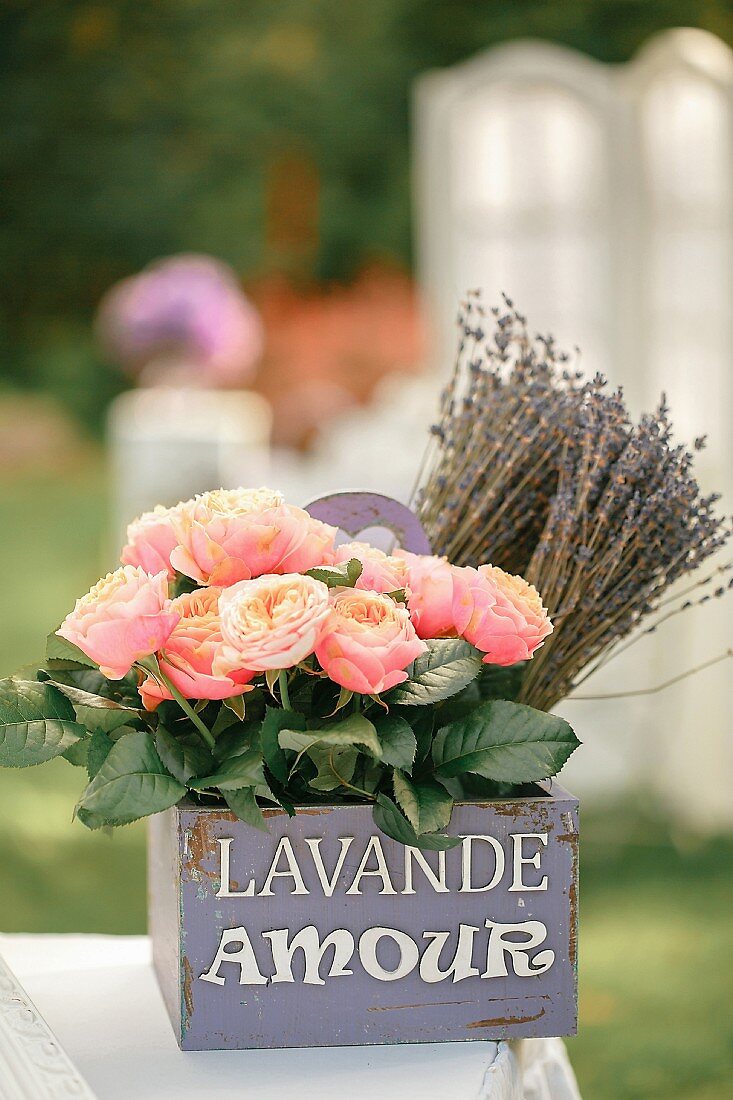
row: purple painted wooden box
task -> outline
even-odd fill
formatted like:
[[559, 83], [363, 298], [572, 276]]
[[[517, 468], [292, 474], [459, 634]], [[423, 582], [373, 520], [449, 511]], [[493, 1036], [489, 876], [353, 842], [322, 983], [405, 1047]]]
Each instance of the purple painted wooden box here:
[[183, 1049], [210, 1049], [427, 1042], [572, 1034], [576, 1028], [577, 853], [577, 800], [553, 782], [526, 799], [456, 804], [449, 831], [466, 839], [445, 854], [406, 849], [377, 830], [367, 804], [299, 808], [294, 819], [279, 810], [266, 811], [271, 833], [258, 832], [224, 809], [205, 809], [184, 802], [151, 820], [149, 863], [150, 921], [156, 970], [178, 1041]]

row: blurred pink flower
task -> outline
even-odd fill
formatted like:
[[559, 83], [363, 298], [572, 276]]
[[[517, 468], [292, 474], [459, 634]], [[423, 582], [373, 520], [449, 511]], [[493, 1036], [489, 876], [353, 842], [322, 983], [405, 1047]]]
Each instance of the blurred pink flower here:
[[156, 360], [167, 360], [173, 367], [179, 361], [190, 370], [194, 368], [200, 381], [212, 385], [237, 384], [249, 379], [262, 352], [263, 334], [259, 313], [243, 293], [232, 269], [205, 255], [183, 254], [156, 262], [138, 274], [116, 284], [104, 297], [98, 313], [98, 329], [104, 351], [134, 373]]

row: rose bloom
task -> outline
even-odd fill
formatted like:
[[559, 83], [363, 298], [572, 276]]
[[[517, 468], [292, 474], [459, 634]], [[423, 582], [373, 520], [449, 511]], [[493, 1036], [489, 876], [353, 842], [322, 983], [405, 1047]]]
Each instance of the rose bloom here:
[[454, 618], [454, 605], [467, 585], [467, 570], [454, 566], [444, 557], [420, 555], [400, 550], [396, 554], [407, 564], [407, 598], [411, 619], [419, 637], [428, 639], [458, 635]]
[[175, 571], [170, 562], [170, 555], [179, 542], [172, 521], [174, 510], [159, 505], [152, 511], [144, 513], [130, 523], [127, 529], [127, 543], [122, 551], [120, 560], [124, 564], [137, 565], [143, 568], [146, 572], [154, 574], [162, 570], [166, 571], [171, 579], [175, 576]]
[[428, 648], [417, 636], [406, 607], [396, 604], [389, 596], [348, 588], [331, 589], [331, 612], [315, 650], [317, 659], [330, 679], [348, 690], [365, 694], [375, 694], [386, 691], [407, 679], [407, 667]]
[[402, 558], [388, 555], [383, 551], [364, 542], [349, 542], [336, 547], [334, 559], [335, 564], [345, 563], [354, 558], [362, 562], [363, 570], [356, 584], [356, 588], [378, 592], [395, 592], [405, 587], [407, 580], [407, 564]]
[[128, 673], [135, 662], [154, 653], [163, 647], [180, 618], [180, 613], [174, 609], [168, 595], [168, 579], [164, 570], [152, 576], [138, 566], [125, 565], [98, 581], [87, 594], [78, 600], [73, 611], [66, 618], [56, 633], [74, 644], [99, 666], [101, 673], [111, 679], [120, 679]]
[[552, 631], [553, 627], [536, 589], [521, 577], [511, 575], [497, 567], [484, 565], [476, 569], [465, 570], [469, 576], [468, 583], [458, 594], [454, 607], [454, 617], [458, 633], [477, 648], [485, 653], [484, 663], [505, 666], [529, 659]]
[[255, 579], [242, 581], [224, 590], [218, 598], [223, 644], [214, 660], [213, 669], [215, 675], [226, 675], [243, 668], [256, 671], [287, 669], [297, 664], [313, 653], [319, 633], [330, 611], [327, 585], [310, 577], [295, 573], [282, 575], [266, 575]]
[[[208, 588], [182, 595], [172, 601], [171, 608], [180, 614], [180, 619], [157, 656], [161, 670], [185, 698], [214, 700], [225, 699], [252, 690], [248, 683], [254, 675], [252, 671], [238, 670], [229, 676], [217, 676], [212, 673], [213, 660], [222, 643], [218, 605], [221, 589]], [[164, 699], [172, 699], [171, 691], [149, 675], [139, 688], [145, 708], [152, 711]]]
[[282, 495], [271, 490], [222, 489], [205, 493], [177, 507], [174, 522], [179, 544], [171, 555], [171, 563], [177, 570], [201, 584], [228, 585], [265, 574], [299, 572], [333, 562], [333, 545], [336, 529], [314, 519], [305, 511], [284, 503]]

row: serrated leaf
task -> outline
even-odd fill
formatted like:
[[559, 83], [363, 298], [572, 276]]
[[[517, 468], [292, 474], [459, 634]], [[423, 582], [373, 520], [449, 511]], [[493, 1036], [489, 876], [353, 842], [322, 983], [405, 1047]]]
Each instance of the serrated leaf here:
[[373, 811], [373, 819], [378, 828], [388, 836], [403, 844], [428, 850], [446, 850], [461, 844], [463, 838], [446, 836], [438, 833], [417, 835], [411, 824], [407, 820], [396, 804], [381, 792], [377, 796]]
[[480, 673], [482, 662], [481, 656], [476, 649], [461, 639], [440, 639], [427, 642], [428, 650], [414, 662], [410, 677], [407, 681], [385, 694], [384, 699], [390, 706], [397, 705], [422, 706], [433, 704], [446, 699], [464, 689]]
[[492, 779], [512, 783], [522, 783], [540, 780], [556, 774], [579, 743], [571, 727], [562, 718], [511, 701], [497, 700], [484, 703], [469, 714], [439, 730], [433, 742], [433, 760], [436, 773], [450, 777], [470, 772]]
[[86, 763], [89, 779], [90, 781], [95, 778], [110, 752], [114, 743], [107, 734], [97, 729], [88, 740], [88, 750]]
[[352, 780], [359, 754], [357, 749], [350, 745], [326, 745], [319, 743], [308, 749], [308, 755], [318, 769], [317, 775], [308, 781], [308, 785], [315, 790], [325, 792], [336, 790]]
[[55, 661], [69, 662], [74, 665], [97, 669], [97, 664], [93, 661], [76, 646], [54, 632], [47, 636], [46, 647], [46, 657]]
[[260, 740], [261, 721], [252, 721], [244, 723], [237, 722], [229, 727], [217, 737], [213, 753], [215, 760], [222, 761], [241, 754], [251, 748], [261, 749]]
[[446, 827], [450, 821], [453, 805], [453, 798], [443, 787], [434, 781], [428, 780], [414, 782], [402, 772], [396, 769], [393, 772], [393, 784], [396, 801], [415, 830], [417, 834], [435, 832]]
[[74, 766], [82, 767], [86, 767], [89, 749], [90, 737], [87, 736], [79, 739], [71, 744], [61, 755], [66, 760]]
[[211, 771], [216, 766], [212, 754], [204, 745], [198, 735], [189, 733], [183, 736], [176, 736], [160, 724], [155, 731], [155, 743], [158, 754], [163, 764], [178, 781], [186, 785], [191, 778]]
[[0, 765], [10, 767], [24, 767], [42, 763], [64, 753], [74, 743], [87, 735], [86, 729], [77, 722], [72, 704], [54, 687], [47, 682], [24, 681], [11, 678], [0, 681]]
[[245, 823], [265, 832], [269, 832], [269, 828], [257, 800], [254, 789], [250, 786], [245, 788], [223, 792], [224, 800], [237, 817]]
[[317, 728], [310, 728], [304, 732], [290, 729], [283, 729], [279, 735], [279, 742], [282, 748], [292, 749], [301, 756], [314, 745], [320, 743], [330, 745], [363, 745], [375, 758], [382, 758], [382, 747], [373, 724], [361, 714], [353, 714], [340, 722]]
[[355, 557], [346, 562], [336, 566], [324, 567], [316, 567], [307, 571], [307, 575], [325, 584], [330, 588], [337, 587], [354, 587], [363, 572], [363, 564]]
[[523, 676], [528, 662], [521, 662], [510, 666], [503, 667], [483, 664], [480, 676], [477, 683], [482, 700], [502, 699], [515, 701], [521, 688]]
[[412, 771], [417, 749], [417, 741], [413, 729], [405, 719], [397, 715], [391, 714], [375, 716], [372, 721], [377, 733], [382, 749], [382, 759], [384, 763], [408, 772]]
[[273, 776], [283, 784], [287, 784], [289, 772], [288, 760], [279, 742], [279, 734], [283, 729], [304, 730], [306, 722], [302, 714], [292, 711], [267, 707], [261, 730], [261, 739], [262, 751], [265, 762]]
[[51, 680], [46, 681], [68, 698], [72, 704], [78, 721], [89, 730], [99, 729], [106, 732], [110, 732], [140, 716], [141, 710], [125, 706], [109, 698], [92, 693], [77, 687]]
[[164, 810], [178, 802], [186, 792], [186, 788], [166, 770], [156, 751], [151, 734], [145, 731], [135, 731], [114, 743], [101, 767], [82, 795], [77, 808], [95, 815], [112, 825], [124, 824]]
[[188, 785], [193, 789], [198, 790], [216, 786], [221, 792], [236, 790], [249, 786], [254, 787], [265, 783], [262, 752], [255, 749], [251, 749], [222, 763], [220, 767], [212, 774], [192, 780]]

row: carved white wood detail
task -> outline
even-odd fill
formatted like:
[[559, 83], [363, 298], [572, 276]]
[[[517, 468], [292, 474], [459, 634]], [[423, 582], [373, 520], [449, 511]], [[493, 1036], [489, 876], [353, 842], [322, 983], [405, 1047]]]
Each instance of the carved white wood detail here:
[[5, 962], [0, 956], [0, 1100], [95, 1100], [94, 1095], [58, 1042], [51, 1030]]

